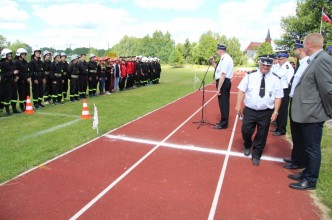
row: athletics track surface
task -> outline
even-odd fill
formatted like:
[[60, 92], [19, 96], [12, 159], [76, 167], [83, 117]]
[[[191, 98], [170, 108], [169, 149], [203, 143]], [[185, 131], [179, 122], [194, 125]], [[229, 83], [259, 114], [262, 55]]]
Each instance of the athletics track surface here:
[[[0, 186], [0, 219], [143, 219], [321, 219], [322, 213], [314, 204], [309, 192], [292, 190], [288, 186], [292, 181], [288, 179], [287, 175], [294, 172], [283, 168], [282, 158], [290, 156], [290, 145], [284, 138], [269, 136], [260, 166], [256, 167], [251, 164], [251, 157], [245, 157], [242, 152], [241, 123], [234, 111], [237, 88], [242, 76], [235, 73], [232, 82], [229, 125], [227, 130], [216, 130], [205, 124], [198, 129], [195, 123], [201, 119], [201, 91], [197, 91], [83, 145], [70, 152], [52, 160]], [[215, 124], [220, 118], [214, 83], [206, 87], [205, 97], [204, 120]]]

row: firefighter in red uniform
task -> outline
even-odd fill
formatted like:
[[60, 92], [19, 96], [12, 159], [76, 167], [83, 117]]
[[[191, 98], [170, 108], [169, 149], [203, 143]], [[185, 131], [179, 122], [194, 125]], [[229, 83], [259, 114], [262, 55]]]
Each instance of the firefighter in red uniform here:
[[66, 53], [62, 52], [61, 51], [60, 57], [61, 55], [61, 61], [60, 61], [62, 65], [62, 73], [63, 77], [61, 78], [63, 78], [62, 91], [63, 101], [67, 98], [68, 86], [68, 72], [67, 74], [68, 62], [66, 60], [67, 56]]
[[51, 64], [50, 73], [50, 77], [52, 84], [52, 94], [53, 104], [56, 105], [59, 103], [63, 104], [62, 99], [62, 86], [64, 79], [63, 81], [62, 67], [62, 63], [59, 61], [61, 60], [60, 55], [59, 53], [55, 52], [53, 57], [54, 61]]
[[131, 89], [133, 87], [134, 77], [134, 68], [135, 66], [133, 58], [127, 62], [127, 80], [126, 89]]
[[122, 91], [123, 91], [124, 88], [126, 83], [127, 77], [127, 71], [126, 62], [124, 58], [123, 58], [120, 65], [121, 70], [121, 74], [119, 84], [119, 90]]
[[16, 68], [19, 72], [19, 78], [17, 82], [17, 87], [19, 98], [19, 103], [21, 111], [23, 112], [25, 111], [26, 101], [27, 96], [30, 96], [30, 85], [31, 79], [30, 74], [29, 65], [25, 58], [26, 58], [27, 52], [24, 48], [19, 48], [16, 53], [16, 55], [14, 63]]
[[[13, 94], [13, 82], [17, 81], [18, 79], [18, 75], [19, 71], [15, 69], [15, 65], [12, 61], [12, 52], [10, 49], [6, 48], [1, 51], [0, 71], [1, 73], [1, 80], [0, 89], [2, 90], [0, 93], [0, 98], [6, 110], [6, 115], [9, 116], [11, 115], [9, 108], [10, 104]], [[19, 113], [16, 108], [16, 102], [15, 105], [12, 105], [13, 113]]]
[[33, 103], [35, 108], [45, 107], [45, 106], [41, 104], [43, 99], [43, 84], [45, 84], [45, 77], [43, 68], [43, 64], [41, 60], [41, 50], [39, 49], [34, 49], [29, 64], [30, 71], [31, 75], [32, 87]]

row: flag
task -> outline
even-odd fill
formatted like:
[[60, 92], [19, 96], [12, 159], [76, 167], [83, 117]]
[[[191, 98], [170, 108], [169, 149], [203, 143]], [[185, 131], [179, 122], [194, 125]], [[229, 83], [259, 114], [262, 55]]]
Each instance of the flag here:
[[195, 75], [195, 83], [198, 83], [200, 81], [196, 74]]
[[99, 122], [98, 117], [98, 113], [96, 105], [94, 103], [94, 111], [93, 120], [93, 124], [92, 128], [95, 129], [97, 129], [97, 135], [98, 133], [98, 124]]
[[322, 10], [322, 21], [325, 21], [331, 24], [332, 26], [332, 21]]

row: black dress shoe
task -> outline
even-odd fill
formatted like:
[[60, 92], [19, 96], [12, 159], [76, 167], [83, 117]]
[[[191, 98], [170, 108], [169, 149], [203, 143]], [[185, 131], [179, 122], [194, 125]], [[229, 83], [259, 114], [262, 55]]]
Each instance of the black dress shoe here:
[[289, 173], [288, 178], [296, 181], [302, 181], [303, 179], [303, 174], [301, 173], [297, 173], [299, 174], [290, 174]]
[[287, 163], [294, 163], [295, 161], [291, 159], [284, 158], [283, 161]]
[[250, 148], [245, 148], [244, 150], [244, 154], [245, 156], [249, 156], [250, 154]]
[[260, 160], [261, 159], [253, 158], [252, 159], [252, 164], [255, 166], [259, 166]]
[[290, 163], [286, 164], [284, 166], [285, 169], [302, 169], [305, 168], [296, 164]]
[[294, 189], [301, 190], [312, 190], [316, 188], [316, 184], [314, 183], [310, 183], [310, 182], [306, 180], [303, 180], [297, 183], [293, 183], [289, 185], [289, 187]]
[[277, 132], [273, 132], [272, 135], [275, 136], [281, 136], [286, 134], [284, 133], [282, 133], [278, 131]]
[[217, 129], [226, 129], [227, 127], [228, 126], [223, 126], [219, 124], [220, 125], [217, 124], [212, 128]]

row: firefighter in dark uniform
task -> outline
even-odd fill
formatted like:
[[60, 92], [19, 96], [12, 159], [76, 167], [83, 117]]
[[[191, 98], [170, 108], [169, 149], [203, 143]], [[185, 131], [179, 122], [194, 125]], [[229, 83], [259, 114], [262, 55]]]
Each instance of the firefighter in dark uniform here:
[[135, 83], [137, 87], [140, 87], [141, 83], [140, 84], [142, 72], [141, 61], [141, 56], [137, 56], [136, 58], [135, 67], [135, 77], [134, 75], [135, 79], [134, 78], [135, 82]]
[[77, 54], [73, 54], [71, 57], [71, 61], [68, 66], [67, 71], [68, 76], [70, 80], [70, 93], [69, 98], [70, 96], [70, 101], [73, 102], [76, 100], [78, 101], [79, 99], [78, 88], [78, 84], [79, 72], [77, 62], [78, 64], [78, 56]]
[[[15, 69], [15, 65], [12, 61], [12, 52], [10, 49], [6, 48], [1, 51], [0, 72], [1, 70], [1, 80], [0, 89], [2, 90], [0, 93], [0, 98], [6, 110], [6, 115], [9, 116], [11, 115], [9, 108], [12, 96], [13, 90], [13, 84], [14, 80], [18, 81], [18, 75], [19, 71]], [[16, 102], [15, 105], [12, 105], [13, 109], [13, 113], [19, 113], [16, 108]]]
[[88, 89], [90, 98], [91, 97], [96, 96], [97, 86], [98, 81], [97, 68], [97, 59], [96, 55], [92, 54], [89, 55], [90, 60], [87, 65], [88, 65], [88, 85], [89, 89]]
[[43, 67], [43, 63], [41, 60], [41, 50], [39, 49], [34, 49], [29, 63], [30, 73], [31, 73], [32, 89], [33, 101], [34, 107], [38, 109], [38, 108], [45, 107], [45, 106], [41, 104], [43, 99], [43, 84], [45, 84], [45, 77]]
[[161, 73], [161, 68], [160, 61], [157, 57], [156, 66], [156, 84], [159, 84], [160, 77]]
[[62, 87], [62, 92], [63, 98], [62, 102], [63, 101], [67, 98], [68, 86], [68, 72], [67, 74], [68, 62], [66, 60], [67, 56], [66, 53], [62, 52], [61, 51], [60, 57], [61, 55], [61, 61], [60, 61], [62, 65], [63, 82]]
[[51, 93], [52, 95], [51, 87], [52, 87], [50, 79], [50, 73], [51, 57], [51, 53], [47, 50], [43, 52], [43, 71], [44, 69], [45, 82], [43, 86], [44, 99], [44, 103], [48, 105], [51, 99]]
[[86, 54], [81, 54], [81, 56], [78, 62], [79, 76], [79, 86], [78, 86], [80, 98], [86, 98], [87, 85], [88, 75], [88, 68], [86, 60], [85, 62], [86, 56]]
[[51, 64], [50, 73], [50, 77], [52, 84], [52, 94], [53, 104], [56, 105], [59, 103], [63, 104], [62, 99], [62, 89], [63, 79], [62, 68], [62, 64], [60, 61], [60, 54], [56, 52], [55, 52], [53, 57], [54, 61]]
[[147, 62], [147, 58], [145, 57], [144, 57], [140, 60], [142, 61], [141, 64], [142, 71], [141, 80], [140, 79], [141, 86], [145, 86], [147, 84], [148, 80], [147, 81], [148, 77], [148, 72], [149, 70]]
[[27, 96], [30, 96], [30, 84], [31, 80], [30, 73], [29, 65], [25, 58], [26, 58], [27, 52], [24, 48], [19, 48], [16, 53], [16, 57], [14, 63], [16, 68], [19, 72], [19, 78], [17, 84], [18, 93], [19, 97], [19, 103], [21, 111], [23, 112], [25, 111], [26, 101]]

